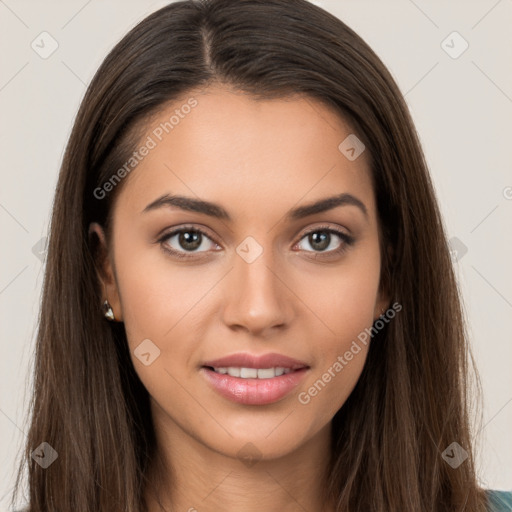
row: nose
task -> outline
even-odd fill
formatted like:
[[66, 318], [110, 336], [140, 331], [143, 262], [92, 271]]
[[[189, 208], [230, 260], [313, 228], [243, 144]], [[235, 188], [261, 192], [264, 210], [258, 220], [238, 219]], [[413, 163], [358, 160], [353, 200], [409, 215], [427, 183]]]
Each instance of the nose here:
[[293, 294], [290, 290], [282, 273], [276, 269], [274, 259], [270, 251], [265, 250], [256, 260], [249, 263], [237, 254], [234, 255], [234, 267], [227, 277], [225, 284], [226, 288], [223, 315], [224, 323], [231, 329], [245, 330], [254, 335], [267, 337], [277, 329], [284, 329], [290, 325], [294, 313], [293, 308]]

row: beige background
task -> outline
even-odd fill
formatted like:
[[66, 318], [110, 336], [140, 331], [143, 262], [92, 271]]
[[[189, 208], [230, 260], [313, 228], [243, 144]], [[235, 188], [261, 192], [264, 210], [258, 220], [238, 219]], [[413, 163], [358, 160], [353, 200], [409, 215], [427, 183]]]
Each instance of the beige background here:
[[[512, 342], [511, 329], [512, 305], [512, 171], [511, 166], [512, 100], [512, 0], [451, 1], [403, 0], [327, 0], [317, 3], [343, 20], [367, 41], [392, 72], [410, 107], [431, 169], [450, 238], [458, 249], [457, 269], [468, 315], [472, 345], [482, 377], [485, 405], [478, 464], [482, 486], [512, 490]], [[37, 244], [45, 234], [60, 161], [73, 119], [87, 83], [111, 47], [142, 18], [168, 2], [160, 1], [83, 0], [57, 1], [0, 0], [0, 44], [2, 61], [0, 71], [1, 144], [0, 219], [1, 252], [0, 285], [0, 510], [8, 510], [8, 496], [13, 485], [14, 461], [24, 437], [28, 380], [43, 272]], [[30, 45], [45, 30], [59, 44], [55, 52], [43, 60]], [[452, 59], [465, 46], [464, 39], [470, 45], [464, 53]], [[45, 49], [51, 48], [49, 36], [45, 36]]]

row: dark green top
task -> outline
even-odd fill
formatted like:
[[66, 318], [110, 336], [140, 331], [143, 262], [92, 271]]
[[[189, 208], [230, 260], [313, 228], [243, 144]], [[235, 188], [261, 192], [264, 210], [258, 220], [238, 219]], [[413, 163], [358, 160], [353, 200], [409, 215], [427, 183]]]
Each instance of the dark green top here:
[[512, 492], [507, 491], [487, 490], [489, 506], [488, 507], [489, 512], [512, 512]]

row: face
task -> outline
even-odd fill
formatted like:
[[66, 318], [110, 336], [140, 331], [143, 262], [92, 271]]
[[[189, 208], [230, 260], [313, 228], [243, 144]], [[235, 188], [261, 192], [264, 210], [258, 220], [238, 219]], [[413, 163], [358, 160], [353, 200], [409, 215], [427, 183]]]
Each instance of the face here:
[[[337, 114], [313, 99], [297, 98], [263, 101], [227, 89], [211, 88], [169, 105], [152, 120], [139, 144], [150, 148], [126, 178], [114, 205], [111, 243], [106, 265], [105, 293], [117, 319], [124, 322], [134, 366], [150, 395], [155, 423], [161, 429], [198, 443], [217, 452], [234, 458], [247, 443], [251, 442], [262, 457], [270, 459], [290, 453], [326, 429], [355, 386], [364, 365], [369, 343], [361, 343], [361, 335], [388, 304], [379, 292], [380, 256], [376, 208], [366, 153], [349, 160], [338, 147], [352, 131]], [[175, 114], [172, 128], [164, 124]], [[334, 196], [338, 199], [328, 204], [321, 202]], [[101, 228], [93, 224], [92, 229], [102, 236]]]

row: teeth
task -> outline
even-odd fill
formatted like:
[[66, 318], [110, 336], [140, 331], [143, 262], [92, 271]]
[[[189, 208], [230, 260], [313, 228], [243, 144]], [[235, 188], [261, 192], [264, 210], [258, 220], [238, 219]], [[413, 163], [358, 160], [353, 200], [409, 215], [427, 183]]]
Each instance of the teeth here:
[[[254, 368], [245, 368], [241, 367], [239, 371], [239, 376], [242, 378], [258, 378], [258, 374], [259, 370]], [[228, 373], [230, 373], [229, 370], [231, 369], [228, 369]], [[235, 370], [238, 371], [238, 369]]]
[[257, 376], [257, 378], [261, 379], [265, 379], [272, 378], [276, 376], [275, 369], [273, 368], [269, 368], [267, 369], [258, 369], [256, 370]]
[[290, 373], [292, 370], [289, 368], [278, 367], [272, 368], [258, 369], [254, 368], [234, 367], [215, 367], [214, 371], [221, 374], [227, 374], [233, 377], [246, 378], [250, 378], [267, 379], [286, 374]]
[[226, 370], [229, 375], [235, 377], [240, 377], [241, 375], [241, 370], [240, 368], [232, 367], [228, 367]]

